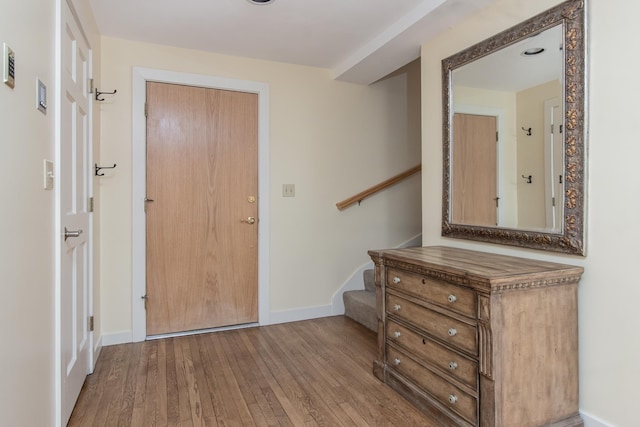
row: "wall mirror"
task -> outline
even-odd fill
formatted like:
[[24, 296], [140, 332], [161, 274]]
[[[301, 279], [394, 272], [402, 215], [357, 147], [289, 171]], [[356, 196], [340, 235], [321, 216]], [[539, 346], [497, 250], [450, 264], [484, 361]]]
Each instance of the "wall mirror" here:
[[443, 60], [443, 141], [444, 145], [443, 202], [442, 236], [560, 252], [584, 256], [585, 162], [585, 17], [583, 1], [570, 0]]

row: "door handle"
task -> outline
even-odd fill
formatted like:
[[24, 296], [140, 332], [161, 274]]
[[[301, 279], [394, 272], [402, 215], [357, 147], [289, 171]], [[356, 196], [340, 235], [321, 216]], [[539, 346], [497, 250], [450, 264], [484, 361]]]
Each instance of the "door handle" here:
[[246, 219], [241, 219], [240, 222], [242, 222], [250, 224], [254, 224], [256, 221], [257, 220], [253, 217], [249, 217]]
[[148, 203], [154, 202], [156, 200], [145, 197], [144, 202], [144, 210], [145, 214], [147, 211], [147, 207]]
[[83, 230], [81, 229], [74, 231], [68, 230], [66, 226], [64, 229], [64, 241], [65, 241], [70, 237], [79, 237], [83, 232]]

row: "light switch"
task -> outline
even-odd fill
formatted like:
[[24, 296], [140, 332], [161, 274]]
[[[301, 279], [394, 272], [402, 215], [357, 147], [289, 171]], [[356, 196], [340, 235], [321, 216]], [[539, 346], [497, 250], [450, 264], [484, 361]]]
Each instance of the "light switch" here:
[[3, 43], [3, 59], [4, 65], [3, 80], [6, 85], [12, 88], [16, 87], [15, 86], [15, 54], [11, 48], [5, 43]]
[[47, 190], [52, 190], [54, 187], [54, 179], [53, 166], [53, 162], [48, 160], [44, 160], [44, 166], [43, 170], [44, 174], [44, 189]]
[[282, 189], [283, 193], [283, 197], [295, 197], [295, 184], [283, 184]]

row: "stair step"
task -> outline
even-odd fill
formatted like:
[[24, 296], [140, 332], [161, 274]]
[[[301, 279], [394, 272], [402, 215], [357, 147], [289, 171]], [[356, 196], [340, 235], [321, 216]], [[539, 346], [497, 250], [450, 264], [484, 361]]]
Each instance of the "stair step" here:
[[345, 309], [345, 315], [375, 332], [377, 331], [376, 297], [374, 292], [366, 290], [355, 290], [353, 291], [348, 291], [343, 293], [343, 298]]
[[374, 269], [368, 269], [363, 272], [363, 276], [365, 288], [368, 291], [375, 292], [375, 274]]

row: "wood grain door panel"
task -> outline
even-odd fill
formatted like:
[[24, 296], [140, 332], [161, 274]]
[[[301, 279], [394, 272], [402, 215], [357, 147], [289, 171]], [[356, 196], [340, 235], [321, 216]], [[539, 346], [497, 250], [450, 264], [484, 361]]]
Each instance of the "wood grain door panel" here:
[[496, 203], [497, 191], [497, 139], [496, 135], [497, 123], [496, 117], [455, 113], [453, 124], [453, 134], [454, 138], [452, 155], [453, 169], [454, 173], [452, 177], [452, 223], [487, 226], [497, 226], [497, 207]]
[[[147, 87], [147, 197], [154, 202], [147, 202], [147, 335], [152, 335], [257, 322], [258, 293], [257, 272], [258, 215], [257, 144], [257, 94], [150, 82]], [[257, 223], [241, 222], [249, 217], [255, 218]]]

